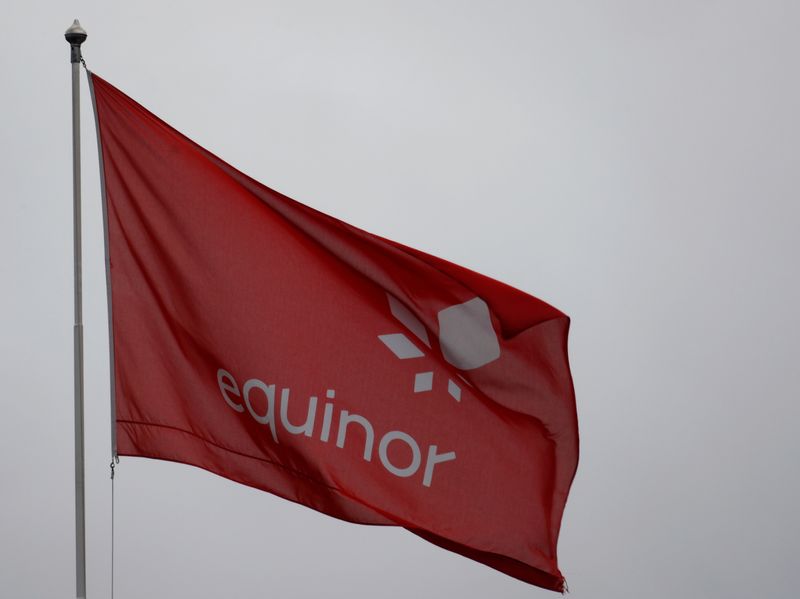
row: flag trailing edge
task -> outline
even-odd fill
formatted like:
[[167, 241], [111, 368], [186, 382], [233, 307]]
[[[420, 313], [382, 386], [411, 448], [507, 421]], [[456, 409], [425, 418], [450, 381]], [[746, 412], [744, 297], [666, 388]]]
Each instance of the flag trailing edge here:
[[187, 138], [92, 72], [89, 76], [97, 123], [103, 195], [111, 335], [112, 431], [115, 454], [184, 462], [354, 523], [402, 526], [433, 543], [539, 587], [563, 592], [565, 583], [557, 564], [556, 547], [563, 511], [578, 462], [577, 416], [567, 353], [569, 318], [557, 309], [521, 291], [447, 261], [366, 232], [310, 208], [256, 182]]

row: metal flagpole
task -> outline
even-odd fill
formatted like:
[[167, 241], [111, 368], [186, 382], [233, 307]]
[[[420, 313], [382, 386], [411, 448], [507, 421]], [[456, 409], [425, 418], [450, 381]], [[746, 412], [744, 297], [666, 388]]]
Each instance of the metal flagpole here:
[[88, 36], [76, 18], [64, 35], [70, 46], [70, 58], [72, 73], [72, 125], [73, 147], [73, 222], [74, 244], [74, 387], [75, 479], [76, 569], [76, 598], [86, 598], [85, 539], [84, 464], [84, 438], [83, 424], [84, 401], [83, 356], [82, 293], [81, 211], [80, 128], [80, 105], [79, 82], [81, 57], [81, 45]]

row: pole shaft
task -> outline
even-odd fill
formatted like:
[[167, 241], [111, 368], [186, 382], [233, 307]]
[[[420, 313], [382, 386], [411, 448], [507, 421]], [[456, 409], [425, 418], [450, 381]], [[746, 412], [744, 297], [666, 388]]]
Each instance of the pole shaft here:
[[76, 559], [76, 597], [81, 599], [86, 597], [85, 538], [84, 461], [84, 409], [83, 348], [82, 297], [82, 253], [81, 230], [81, 171], [80, 148], [80, 64], [72, 61], [72, 124], [73, 146], [73, 230], [74, 252], [74, 407], [75, 487]]

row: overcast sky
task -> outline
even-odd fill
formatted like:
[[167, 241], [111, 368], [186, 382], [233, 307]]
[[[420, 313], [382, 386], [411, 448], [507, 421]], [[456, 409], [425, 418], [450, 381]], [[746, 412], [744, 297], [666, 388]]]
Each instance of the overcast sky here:
[[[570, 349], [581, 430], [582, 458], [565, 514], [559, 548], [560, 566], [576, 599], [793, 597], [800, 553], [798, 402], [800, 341], [798, 265], [800, 6], [794, 1], [416, 2], [140, 2], [15, 2], [4, 5], [0, 250], [2, 273], [0, 353], [0, 594], [4, 597], [70, 597], [74, 594], [70, 70], [63, 32], [77, 16], [90, 35], [83, 49], [88, 66], [193, 139], [258, 180], [300, 201], [361, 227], [491, 275], [555, 304], [573, 318]], [[548, 597], [553, 595], [431, 545], [403, 530], [352, 525], [188, 466], [123, 457], [116, 485], [116, 597]], [[102, 233], [94, 123], [83, 78], [83, 111], [88, 581], [90, 598], [109, 595], [110, 523], [108, 365]]]

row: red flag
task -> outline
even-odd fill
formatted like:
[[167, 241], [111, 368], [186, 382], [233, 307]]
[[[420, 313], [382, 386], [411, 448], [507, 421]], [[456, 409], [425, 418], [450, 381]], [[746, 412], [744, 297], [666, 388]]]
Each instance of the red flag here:
[[194, 143], [94, 74], [92, 81], [101, 150], [106, 202], [111, 297], [117, 454], [169, 460], [197, 466], [342, 519], [358, 523], [402, 526], [427, 540], [535, 585], [561, 591], [565, 582], [557, 566], [556, 547], [562, 514], [578, 460], [578, 434], [573, 390], [567, 356], [568, 317], [542, 301], [506, 285], [446, 261], [368, 233], [312, 209], [261, 185]]

